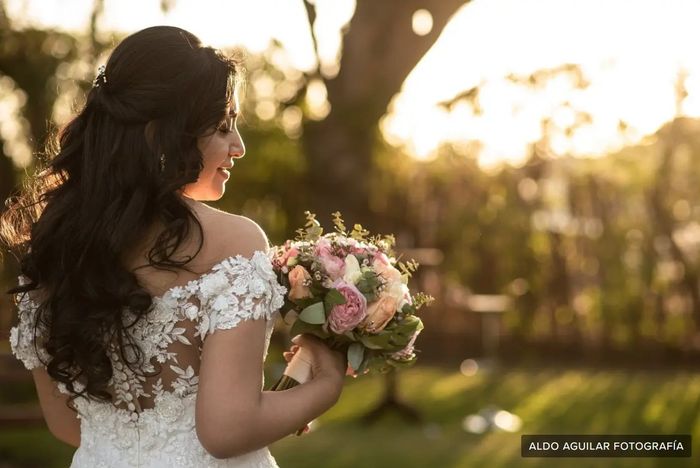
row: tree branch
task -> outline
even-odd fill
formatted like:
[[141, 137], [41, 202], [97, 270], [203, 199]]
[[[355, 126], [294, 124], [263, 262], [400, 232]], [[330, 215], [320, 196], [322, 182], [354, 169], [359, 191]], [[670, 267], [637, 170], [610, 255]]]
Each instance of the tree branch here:
[[[313, 49], [314, 55], [316, 59], [317, 65], [316, 71], [320, 70], [320, 57], [318, 51], [318, 41], [314, 30], [314, 26], [317, 16], [315, 6], [308, 0], [303, 0], [304, 7], [306, 12], [309, 25], [309, 31], [312, 39], [313, 45]], [[321, 73], [315, 73], [319, 75]]]

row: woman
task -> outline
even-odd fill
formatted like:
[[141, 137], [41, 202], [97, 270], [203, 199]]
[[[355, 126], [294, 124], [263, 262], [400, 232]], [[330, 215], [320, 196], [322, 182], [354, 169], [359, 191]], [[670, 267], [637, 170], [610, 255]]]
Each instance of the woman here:
[[236, 126], [238, 107], [236, 96], [237, 64], [184, 30], [173, 27], [152, 27], [131, 35], [118, 45], [96, 79], [82, 111], [62, 130], [53, 158], [2, 217], [2, 239], [19, 254], [21, 271], [20, 286], [9, 292], [17, 294], [20, 322], [11, 332], [12, 350], [32, 372], [47, 425], [55, 437], [77, 447], [72, 467], [205, 467], [224, 466], [267, 467], [278, 466], [265, 446], [291, 433], [331, 407], [339, 398], [346, 367], [344, 357], [308, 335], [295, 338], [296, 345], [310, 348], [314, 356], [312, 381], [284, 392], [262, 392], [262, 367], [277, 309], [282, 305], [284, 291], [272, 273], [265, 233], [251, 220], [212, 209], [200, 201], [221, 198], [232, 167], [246, 152]]

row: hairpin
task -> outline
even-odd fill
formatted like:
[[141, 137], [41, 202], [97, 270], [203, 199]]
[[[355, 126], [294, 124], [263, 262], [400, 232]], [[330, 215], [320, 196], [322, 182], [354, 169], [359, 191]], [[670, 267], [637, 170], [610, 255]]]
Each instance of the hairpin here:
[[106, 84], [107, 83], [107, 79], [105, 71], [106, 69], [105, 65], [102, 65], [98, 67], [98, 73], [93, 82], [93, 87], [99, 87], [101, 83], [102, 84]]

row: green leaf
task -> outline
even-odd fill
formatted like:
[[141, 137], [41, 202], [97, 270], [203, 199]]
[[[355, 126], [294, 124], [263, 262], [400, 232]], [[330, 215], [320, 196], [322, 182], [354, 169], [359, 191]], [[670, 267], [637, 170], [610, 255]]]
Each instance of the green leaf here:
[[401, 360], [391, 359], [387, 360], [387, 363], [392, 366], [396, 368], [405, 368], [413, 366], [416, 362], [417, 360], [418, 359], [414, 358], [413, 359], [405, 361]]
[[352, 368], [356, 371], [359, 369], [362, 363], [364, 355], [364, 346], [360, 343], [355, 342], [349, 346], [347, 354], [348, 362]]
[[377, 289], [381, 283], [378, 276], [372, 271], [368, 270], [369, 271], [364, 271], [357, 283], [356, 286], [359, 291], [366, 295], [376, 295]]
[[401, 321], [393, 320], [379, 333], [365, 336], [359, 336], [360, 341], [369, 349], [381, 350], [389, 352], [398, 351], [406, 347], [415, 332], [422, 330], [423, 326], [422, 321], [417, 316], [406, 316]]
[[336, 289], [330, 289], [324, 298], [324, 305], [326, 313], [330, 313], [334, 306], [339, 305], [345, 304], [346, 300], [342, 293]]
[[300, 314], [299, 319], [307, 323], [312, 324], [321, 324], [325, 323], [326, 319], [323, 302], [318, 302], [304, 308]]
[[314, 304], [314, 303], [318, 302], [318, 298], [310, 297], [312, 298], [307, 298], [295, 299], [294, 303], [297, 307], [297, 310], [302, 310], [307, 307]]
[[370, 349], [386, 351], [397, 351], [406, 346], [396, 345], [392, 343], [392, 339], [393, 333], [383, 331], [379, 333], [371, 335], [360, 335], [359, 338], [363, 345]]
[[314, 325], [306, 323], [301, 320], [296, 320], [290, 329], [290, 336], [295, 336], [306, 333], [311, 334], [320, 338], [325, 339], [331, 335], [329, 333], [324, 331], [322, 327], [318, 325]]

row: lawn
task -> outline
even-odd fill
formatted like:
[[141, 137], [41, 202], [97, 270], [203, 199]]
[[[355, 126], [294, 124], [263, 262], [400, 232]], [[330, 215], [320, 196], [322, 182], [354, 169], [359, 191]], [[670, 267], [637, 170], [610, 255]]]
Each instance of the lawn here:
[[[301, 437], [289, 437], [272, 445], [271, 450], [282, 468], [345, 467], [381, 468], [390, 467], [562, 467], [687, 467], [700, 465], [700, 449], [700, 375], [689, 372], [659, 372], [542, 368], [512, 368], [466, 376], [456, 371], [425, 367], [417, 367], [403, 372], [400, 377], [401, 396], [421, 412], [424, 422], [410, 425], [391, 413], [373, 425], [364, 425], [360, 419], [380, 398], [383, 389], [381, 377], [365, 377], [349, 382], [338, 404], [315, 424], [311, 433]], [[673, 434], [694, 433], [693, 459], [628, 458], [524, 459], [520, 457], [520, 434], [562, 434]], [[53, 439], [43, 430], [0, 431], [0, 468], [31, 467], [64, 467], [68, 465], [72, 451]], [[522, 419], [522, 427], [518, 433], [490, 432], [478, 435], [465, 432], [462, 427], [464, 417], [492, 404], [515, 414]]]

